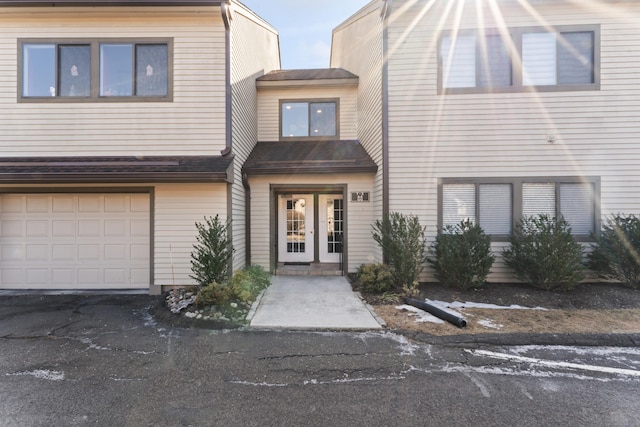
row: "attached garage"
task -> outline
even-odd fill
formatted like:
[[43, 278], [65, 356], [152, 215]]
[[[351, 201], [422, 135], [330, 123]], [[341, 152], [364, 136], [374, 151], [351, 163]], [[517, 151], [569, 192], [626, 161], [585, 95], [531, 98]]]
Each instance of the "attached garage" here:
[[48, 194], [36, 193], [14, 194], [0, 194], [0, 289], [131, 289], [148, 288], [150, 283], [150, 258], [151, 238], [150, 195], [146, 193], [56, 193]]

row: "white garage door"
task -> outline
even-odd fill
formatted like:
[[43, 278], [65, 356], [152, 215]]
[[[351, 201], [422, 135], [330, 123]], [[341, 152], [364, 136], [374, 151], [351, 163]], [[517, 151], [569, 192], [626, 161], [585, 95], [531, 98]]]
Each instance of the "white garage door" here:
[[0, 288], [7, 289], [120, 289], [145, 288], [149, 287], [150, 261], [150, 202], [148, 194], [9, 194], [0, 196]]

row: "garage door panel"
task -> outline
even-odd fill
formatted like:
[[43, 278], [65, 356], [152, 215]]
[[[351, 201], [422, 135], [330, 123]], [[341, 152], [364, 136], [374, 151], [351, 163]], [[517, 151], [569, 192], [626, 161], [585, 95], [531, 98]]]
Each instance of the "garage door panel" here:
[[3, 268], [0, 272], [1, 284], [4, 286], [13, 287], [23, 285], [25, 282], [25, 274], [24, 270], [20, 269]]
[[51, 197], [49, 196], [35, 196], [31, 195], [27, 196], [26, 211], [28, 213], [49, 213], [49, 208]]
[[54, 268], [51, 273], [52, 281], [53, 286], [61, 287], [68, 286], [69, 283], [75, 283], [74, 277], [76, 272], [72, 269], [60, 269]]
[[102, 212], [102, 202], [101, 204], [102, 196], [87, 195], [83, 195], [78, 202], [78, 213], [98, 213]]
[[135, 288], [148, 287], [150, 280], [150, 200], [148, 194], [12, 194], [0, 196], [0, 288], [60, 289], [65, 288]]
[[83, 268], [78, 270], [78, 276], [77, 274], [78, 279], [77, 283], [80, 283], [90, 287], [93, 286], [99, 286], [103, 284], [102, 275], [102, 270], [99, 268]]
[[148, 269], [140, 268], [131, 268], [131, 279], [132, 283], [142, 286], [144, 286], [149, 283], [150, 278]]
[[107, 261], [121, 261], [129, 258], [128, 253], [127, 247], [125, 245], [115, 244], [108, 244], [104, 246], [104, 259]]
[[71, 238], [75, 237], [75, 220], [53, 220], [52, 223], [52, 234], [53, 238], [63, 237], [67, 237]]
[[25, 210], [25, 197], [19, 196], [7, 195], [0, 198], [0, 213], [23, 213]]
[[74, 214], [76, 209], [75, 204], [76, 198], [72, 196], [55, 196], [52, 201], [53, 202], [52, 207], [52, 212], [57, 213], [69, 213]]
[[76, 244], [52, 244], [52, 261], [77, 261], [76, 254], [77, 248]]
[[123, 220], [104, 220], [104, 237], [124, 237], [128, 232], [128, 226], [127, 221]]
[[101, 233], [100, 232], [102, 228], [101, 225], [101, 221], [97, 220], [78, 220], [78, 237], [100, 237]]
[[23, 220], [2, 220], [2, 224], [0, 226], [0, 230], [2, 237], [21, 237], [25, 235], [24, 224]]
[[26, 262], [45, 261], [49, 261], [49, 246], [45, 244], [28, 244], [26, 248]]
[[41, 288], [47, 286], [49, 279], [49, 269], [39, 269], [31, 268], [26, 271], [27, 278], [27, 282], [30, 286]]
[[26, 235], [30, 237], [47, 237], [49, 234], [49, 220], [26, 220]]

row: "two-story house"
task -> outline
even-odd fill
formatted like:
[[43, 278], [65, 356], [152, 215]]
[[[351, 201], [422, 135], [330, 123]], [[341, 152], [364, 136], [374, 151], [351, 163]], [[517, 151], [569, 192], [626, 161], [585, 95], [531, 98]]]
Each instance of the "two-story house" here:
[[206, 0], [110, 1], [103, 0], [7, 1], [0, 1], [0, 288], [148, 288], [154, 293], [163, 285], [192, 284], [190, 256], [196, 233], [195, 223], [216, 215], [231, 222], [235, 252], [233, 268], [245, 266], [245, 195], [241, 167], [257, 140], [257, 113], [256, 78], [280, 67], [278, 32], [239, 2]]
[[[469, 218], [477, 222], [492, 236], [494, 252], [501, 253], [516, 222], [523, 217], [542, 213], [567, 218], [578, 241], [588, 241], [591, 233], [599, 230], [603, 216], [616, 213], [637, 214], [640, 210], [640, 76], [635, 70], [640, 66], [640, 3], [631, 1], [484, 0], [472, 1], [374, 0], [334, 30], [331, 64], [358, 75], [358, 138], [379, 166], [372, 195], [376, 218], [393, 211], [419, 216], [432, 242], [438, 228]], [[498, 260], [489, 279], [493, 281], [513, 281], [513, 277]], [[427, 268], [423, 280], [432, 279]]]

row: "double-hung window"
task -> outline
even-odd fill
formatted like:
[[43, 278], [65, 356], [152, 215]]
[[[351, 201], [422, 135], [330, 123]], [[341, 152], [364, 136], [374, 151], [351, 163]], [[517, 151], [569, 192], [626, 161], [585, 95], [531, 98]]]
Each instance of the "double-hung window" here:
[[456, 33], [442, 35], [439, 50], [440, 59], [439, 86], [440, 93], [465, 93], [569, 90], [597, 90], [599, 86], [599, 28], [595, 26], [573, 26], [551, 30], [540, 28], [513, 28], [502, 31], [491, 30], [477, 31], [462, 30]]
[[439, 223], [441, 227], [457, 225], [464, 220], [469, 220], [480, 225], [495, 240], [506, 240], [511, 233], [515, 223], [522, 218], [544, 214], [550, 217], [563, 218], [569, 223], [575, 236], [584, 240], [599, 229], [599, 216], [597, 206], [597, 195], [599, 191], [599, 178], [579, 178], [563, 177], [554, 179], [544, 178], [485, 179], [443, 179], [439, 187]]
[[171, 90], [171, 40], [141, 40], [134, 42], [118, 40], [59, 41], [21, 40], [19, 49], [20, 59], [19, 77], [21, 82], [19, 89], [19, 100], [24, 101], [36, 101], [68, 99], [93, 101], [110, 99], [133, 100], [143, 98], [151, 100], [170, 100]]
[[297, 100], [280, 102], [281, 108], [280, 118], [281, 128], [281, 138], [316, 138], [325, 139], [338, 137], [338, 100], [301, 101]]

